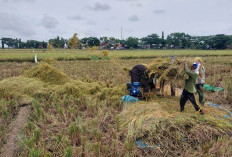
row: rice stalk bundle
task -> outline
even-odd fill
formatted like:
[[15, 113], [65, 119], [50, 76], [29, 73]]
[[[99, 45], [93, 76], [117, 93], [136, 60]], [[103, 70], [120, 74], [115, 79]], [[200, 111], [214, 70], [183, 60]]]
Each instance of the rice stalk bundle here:
[[194, 62], [192, 59], [188, 58], [189, 59], [184, 58], [180, 59], [176, 59], [173, 63], [172, 61], [171, 63], [169, 59], [156, 59], [147, 66], [148, 69], [150, 73], [150, 76], [154, 74], [157, 79], [159, 84], [162, 80], [165, 80], [165, 83], [174, 82], [178, 80], [184, 81], [184, 80], [188, 79], [188, 75], [185, 73], [184, 66], [184, 62], [187, 62], [189, 66], [190, 65]]

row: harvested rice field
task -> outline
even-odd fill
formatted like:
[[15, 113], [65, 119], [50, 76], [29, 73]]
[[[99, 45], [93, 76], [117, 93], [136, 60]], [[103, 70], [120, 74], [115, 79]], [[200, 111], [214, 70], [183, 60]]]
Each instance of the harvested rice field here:
[[[35, 157], [50, 156], [64, 156], [68, 157], [77, 156], [116, 156], [232, 156], [232, 81], [232, 51], [199, 51], [185, 50], [180, 52], [168, 50], [164, 51], [143, 51], [143, 53], [135, 51], [110, 51], [108, 56], [99, 51], [95, 54], [98, 58], [92, 58], [93, 52], [78, 51], [50, 53], [46, 52], [39, 52], [39, 63], [33, 63], [34, 55], [30, 52], [20, 52], [10, 50], [0, 52], [0, 150], [0, 154], [6, 156], [10, 153], [14, 156], [31, 156]], [[191, 103], [187, 102], [185, 112], [180, 112], [180, 96], [183, 89], [185, 77], [183, 67], [183, 61], [193, 62], [195, 57], [202, 57], [206, 71], [206, 83], [215, 87], [220, 87], [225, 90], [218, 92], [205, 91], [205, 104], [200, 106], [205, 114], [203, 115], [195, 111]], [[122, 101], [122, 97], [129, 94], [126, 88], [126, 82], [130, 82], [129, 70], [139, 63], [148, 66], [152, 72], [156, 74], [157, 82], [162, 78], [168, 80], [165, 85], [164, 94], [157, 90], [150, 95], [148, 99], [133, 103], [126, 103]], [[170, 82], [174, 82], [176, 89], [176, 97], [171, 97]], [[168, 57], [175, 54], [175, 63], [171, 64]], [[9, 141], [13, 135], [15, 139], [14, 144], [10, 146]], [[19, 122], [21, 127], [16, 127], [14, 122]], [[27, 113], [23, 115], [22, 110], [26, 108]], [[81, 59], [76, 57], [80, 55]], [[13, 151], [5, 151], [8, 149]]]

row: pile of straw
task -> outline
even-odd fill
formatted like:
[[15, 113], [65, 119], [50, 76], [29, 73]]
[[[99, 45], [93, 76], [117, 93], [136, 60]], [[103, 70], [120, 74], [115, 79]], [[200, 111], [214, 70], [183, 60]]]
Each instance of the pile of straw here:
[[46, 63], [42, 63], [25, 72], [24, 75], [25, 77], [38, 79], [42, 81], [50, 84], [59, 85], [64, 84], [71, 81], [71, 80], [67, 75], [51, 65], [50, 65]]
[[[152, 147], [151, 152], [146, 152], [151, 156], [180, 156], [180, 154], [184, 154], [191, 150], [195, 153], [197, 153], [204, 150], [204, 144], [217, 141], [224, 137], [230, 138], [232, 131], [232, 124], [231, 126], [232, 117], [228, 118], [224, 117], [224, 115], [228, 115], [228, 113], [224, 111], [209, 106], [201, 107], [205, 112], [205, 116], [201, 116], [199, 113], [195, 113], [194, 108], [188, 103], [183, 113], [179, 113], [179, 103], [175, 100], [166, 99], [162, 99], [157, 102], [145, 103], [139, 103], [128, 106], [123, 111], [119, 116], [120, 118], [120, 130], [126, 134], [126, 139], [128, 140], [135, 141], [136, 139], [140, 139], [146, 143], [149, 147]], [[231, 149], [232, 145], [228, 145], [226, 148]], [[147, 147], [145, 150], [149, 150]], [[232, 151], [228, 152], [232, 154]], [[208, 148], [211, 149], [211, 146]]]
[[159, 83], [163, 80], [165, 80], [165, 83], [174, 82], [178, 80], [184, 81], [184, 80], [188, 79], [188, 75], [185, 73], [184, 66], [184, 62], [187, 62], [190, 68], [194, 61], [193, 59], [188, 59], [184, 58], [182, 59], [177, 59], [173, 62], [170, 61], [170, 59], [156, 59], [148, 65], [147, 66], [148, 70], [150, 71], [150, 75], [154, 74], [157, 79], [158, 77], [158, 83]]
[[125, 85], [118, 86], [114, 87], [110, 87], [105, 84], [101, 82], [95, 82], [91, 83], [78, 80], [74, 80], [70, 79], [67, 75], [58, 69], [48, 64], [42, 63], [25, 72], [23, 76], [9, 78], [4, 80], [0, 81], [0, 98], [29, 99], [33, 99], [38, 97], [42, 97], [49, 98], [53, 93], [59, 96], [68, 95], [72, 95], [76, 97], [84, 96], [88, 96], [95, 97], [100, 100], [110, 99], [115, 102], [119, 102], [121, 97], [125, 94], [126, 89]]

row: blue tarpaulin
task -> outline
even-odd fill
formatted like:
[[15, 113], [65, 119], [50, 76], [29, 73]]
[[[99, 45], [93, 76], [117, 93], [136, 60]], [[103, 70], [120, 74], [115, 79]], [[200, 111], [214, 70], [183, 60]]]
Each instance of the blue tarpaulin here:
[[154, 146], [147, 146], [149, 145], [144, 142], [139, 138], [137, 139], [136, 140], [136, 144], [140, 149], [144, 149], [148, 151], [149, 150], [155, 149], [154, 148]]
[[[228, 112], [228, 115], [224, 115], [224, 118], [227, 118], [230, 119], [232, 117], [232, 113], [231, 112]], [[212, 107], [219, 108], [219, 105], [213, 103], [207, 103], [208, 105], [212, 106]], [[229, 115], [229, 116], [228, 116]]]
[[141, 101], [139, 99], [129, 95], [126, 95], [122, 97], [123, 102], [134, 103], [139, 102], [137, 101]]
[[141, 149], [147, 148], [149, 146], [144, 142], [140, 140], [142, 139], [136, 139], [136, 145]]
[[220, 107], [216, 104], [212, 103], [209, 103], [207, 104], [216, 108], [218, 108]]

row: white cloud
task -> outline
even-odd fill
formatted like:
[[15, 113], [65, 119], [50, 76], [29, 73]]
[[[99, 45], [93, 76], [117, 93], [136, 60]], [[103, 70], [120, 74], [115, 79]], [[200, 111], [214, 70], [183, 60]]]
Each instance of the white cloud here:
[[17, 33], [20, 36], [25, 36], [30, 37], [36, 34], [31, 24], [15, 14], [11, 14], [2, 12], [0, 12], [0, 21], [2, 21], [0, 25], [0, 31], [1, 33], [10, 34], [8, 35], [12, 34], [14, 37]]

